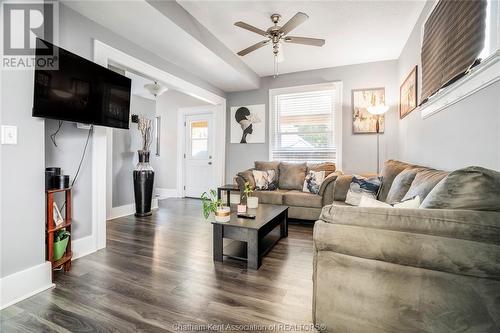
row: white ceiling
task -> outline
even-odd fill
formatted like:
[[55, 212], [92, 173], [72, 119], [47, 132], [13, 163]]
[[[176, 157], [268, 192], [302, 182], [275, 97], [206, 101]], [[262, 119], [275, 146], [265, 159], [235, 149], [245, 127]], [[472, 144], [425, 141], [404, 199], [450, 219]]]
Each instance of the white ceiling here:
[[[304, 12], [310, 17], [307, 21], [289, 34], [291, 35], [326, 39], [326, 44], [320, 48], [311, 46], [284, 44], [284, 61], [279, 65], [280, 73], [284, 73], [392, 59], [397, 59], [424, 6], [425, 1], [192, 1], [178, 0], [181, 5], [212, 33], [235, 53], [264, 39], [263, 37], [234, 26], [234, 22], [243, 21], [264, 30], [272, 25], [269, 16], [274, 13], [282, 14], [282, 24], [299, 11]], [[273, 75], [273, 61], [271, 45], [266, 46], [243, 57], [243, 61], [260, 76]]]
[[[219, 54], [215, 53], [208, 44], [198, 40], [180, 27], [172, 19], [144, 0], [102, 0], [98, 1], [62, 0], [65, 5], [121, 36], [180, 67], [203, 80], [224, 91], [255, 89], [255, 84], [250, 77], [239, 68], [230, 63]], [[247, 66], [241, 63], [249, 72], [257, 77]], [[231, 51], [225, 50], [231, 55]], [[240, 60], [235, 56], [236, 61]]]

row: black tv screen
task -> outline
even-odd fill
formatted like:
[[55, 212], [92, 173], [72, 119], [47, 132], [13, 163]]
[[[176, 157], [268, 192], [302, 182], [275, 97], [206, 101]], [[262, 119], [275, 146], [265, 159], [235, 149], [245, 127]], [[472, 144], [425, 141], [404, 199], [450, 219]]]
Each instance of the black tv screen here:
[[46, 57], [47, 48], [54, 48], [58, 63], [58, 70], [50, 70], [42, 68], [35, 68], [34, 89], [33, 116], [88, 124], [127, 129], [129, 128], [130, 99], [131, 83], [130, 79], [43, 40], [37, 38], [37, 45], [35, 57], [37, 62], [39, 57]]

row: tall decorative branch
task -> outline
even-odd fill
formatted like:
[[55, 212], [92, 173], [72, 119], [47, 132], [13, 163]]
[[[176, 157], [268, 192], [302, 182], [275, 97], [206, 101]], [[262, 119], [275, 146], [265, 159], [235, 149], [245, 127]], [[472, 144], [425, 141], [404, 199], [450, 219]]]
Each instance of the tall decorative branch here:
[[142, 150], [145, 151], [149, 151], [150, 145], [151, 147], [152, 135], [152, 120], [141, 116], [138, 121], [138, 129], [140, 130], [143, 143]]

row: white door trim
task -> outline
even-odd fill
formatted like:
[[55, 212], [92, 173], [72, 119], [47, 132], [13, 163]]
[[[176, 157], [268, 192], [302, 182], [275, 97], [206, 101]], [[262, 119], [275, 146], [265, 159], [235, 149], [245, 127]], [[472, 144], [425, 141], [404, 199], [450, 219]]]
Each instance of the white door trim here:
[[[217, 144], [221, 149], [219, 158], [221, 159], [217, 165], [219, 175], [223, 180], [224, 174], [225, 142], [225, 127], [226, 99], [210, 91], [195, 85], [183, 79], [151, 65], [141, 60], [127, 54], [106, 44], [94, 39], [93, 45], [94, 57], [94, 62], [102, 66], [107, 68], [109, 64], [121, 66], [133, 69], [149, 77], [168, 84], [171, 88], [213, 105], [216, 110], [216, 126], [223, 126], [216, 129], [221, 133], [217, 139]], [[107, 192], [107, 181], [109, 177], [107, 171], [111, 166], [107, 165], [108, 144], [112, 139], [112, 130], [104, 127], [95, 126], [92, 141], [92, 237], [94, 248], [94, 252], [106, 246], [106, 221], [107, 199], [109, 195]]]
[[184, 185], [184, 176], [185, 164], [184, 155], [186, 151], [185, 142], [185, 128], [184, 124], [186, 115], [212, 114], [214, 121], [214, 134], [215, 140], [213, 154], [214, 172], [216, 179], [215, 184], [218, 186], [224, 184], [225, 178], [225, 140], [226, 112], [225, 103], [220, 105], [210, 106], [204, 106], [180, 108], [178, 109], [177, 120], [177, 129], [178, 127], [177, 136], [177, 192], [181, 194], [181, 198], [185, 196]]

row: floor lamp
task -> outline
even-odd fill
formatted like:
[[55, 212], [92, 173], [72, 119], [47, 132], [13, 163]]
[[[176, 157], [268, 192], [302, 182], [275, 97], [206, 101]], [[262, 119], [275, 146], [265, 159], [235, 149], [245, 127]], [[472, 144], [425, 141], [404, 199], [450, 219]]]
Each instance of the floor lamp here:
[[376, 106], [375, 97], [375, 93], [372, 97], [372, 105], [367, 108], [367, 111], [371, 114], [376, 116], [376, 122], [377, 144], [377, 174], [381, 173], [380, 172], [380, 141], [379, 143], [380, 135], [380, 120], [381, 116], [385, 114], [389, 109], [389, 106], [385, 105], [384, 101], [380, 101], [382, 102]]

